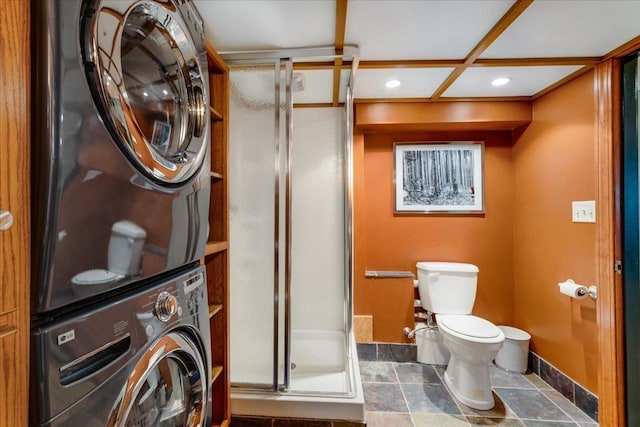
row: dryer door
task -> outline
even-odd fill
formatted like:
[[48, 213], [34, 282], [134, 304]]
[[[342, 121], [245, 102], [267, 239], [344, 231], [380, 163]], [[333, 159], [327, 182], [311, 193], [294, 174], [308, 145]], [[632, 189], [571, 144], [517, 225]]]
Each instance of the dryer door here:
[[180, 426], [197, 427], [202, 426], [206, 418], [208, 370], [196, 344], [183, 332], [172, 332], [162, 337], [149, 348], [131, 373], [117, 400], [106, 424], [108, 427], [151, 426]]
[[160, 184], [178, 184], [187, 180], [196, 173], [204, 160], [208, 143], [208, 74], [202, 22], [196, 10], [190, 2], [168, 0], [163, 3], [146, 0], [97, 0], [95, 4], [87, 3], [82, 21], [81, 42], [87, 78], [97, 107], [109, 131], [123, 153], [143, 174]]

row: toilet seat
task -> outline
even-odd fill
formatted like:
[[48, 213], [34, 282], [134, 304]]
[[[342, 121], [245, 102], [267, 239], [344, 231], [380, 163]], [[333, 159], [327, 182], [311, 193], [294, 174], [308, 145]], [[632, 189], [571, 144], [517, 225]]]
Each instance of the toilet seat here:
[[498, 343], [504, 341], [504, 333], [496, 326], [492, 323], [482, 318], [470, 315], [452, 315], [436, 314], [436, 321], [441, 331], [449, 334], [463, 340], [480, 343]]

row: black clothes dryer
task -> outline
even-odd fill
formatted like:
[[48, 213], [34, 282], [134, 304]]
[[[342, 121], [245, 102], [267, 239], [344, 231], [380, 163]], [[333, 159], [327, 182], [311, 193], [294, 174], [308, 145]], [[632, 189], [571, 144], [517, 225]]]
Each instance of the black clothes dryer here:
[[78, 301], [91, 302], [91, 298], [171, 271], [202, 257], [207, 238], [210, 179], [209, 165], [208, 72], [202, 20], [190, 0], [39, 0], [33, 2], [33, 127], [34, 131], [33, 164], [33, 266], [32, 313], [39, 315], [61, 307], [79, 306]]

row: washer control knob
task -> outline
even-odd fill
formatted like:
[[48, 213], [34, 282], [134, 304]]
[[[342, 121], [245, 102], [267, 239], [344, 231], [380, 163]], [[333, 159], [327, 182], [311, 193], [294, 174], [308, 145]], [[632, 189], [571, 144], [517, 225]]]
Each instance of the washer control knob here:
[[163, 322], [167, 322], [177, 311], [177, 302], [176, 297], [170, 294], [169, 292], [163, 291], [157, 298], [155, 305], [155, 313], [159, 320]]

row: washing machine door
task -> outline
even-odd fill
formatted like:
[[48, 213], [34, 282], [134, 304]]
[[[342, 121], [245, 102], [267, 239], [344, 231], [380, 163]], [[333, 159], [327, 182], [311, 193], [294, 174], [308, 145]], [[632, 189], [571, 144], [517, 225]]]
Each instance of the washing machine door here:
[[190, 1], [165, 0], [161, 1], [139, 0], [97, 0], [86, 2], [81, 23], [81, 43], [86, 74], [96, 105], [105, 125], [123, 153], [139, 171], [159, 184], [175, 185], [186, 181], [198, 171], [205, 158], [208, 141], [208, 73], [202, 21]]
[[172, 332], [162, 337], [147, 349], [139, 362], [129, 376], [112, 410], [106, 425], [110, 427], [141, 427], [148, 426], [181, 427], [199, 427], [204, 424], [206, 417], [208, 371], [197, 345], [184, 332]]

